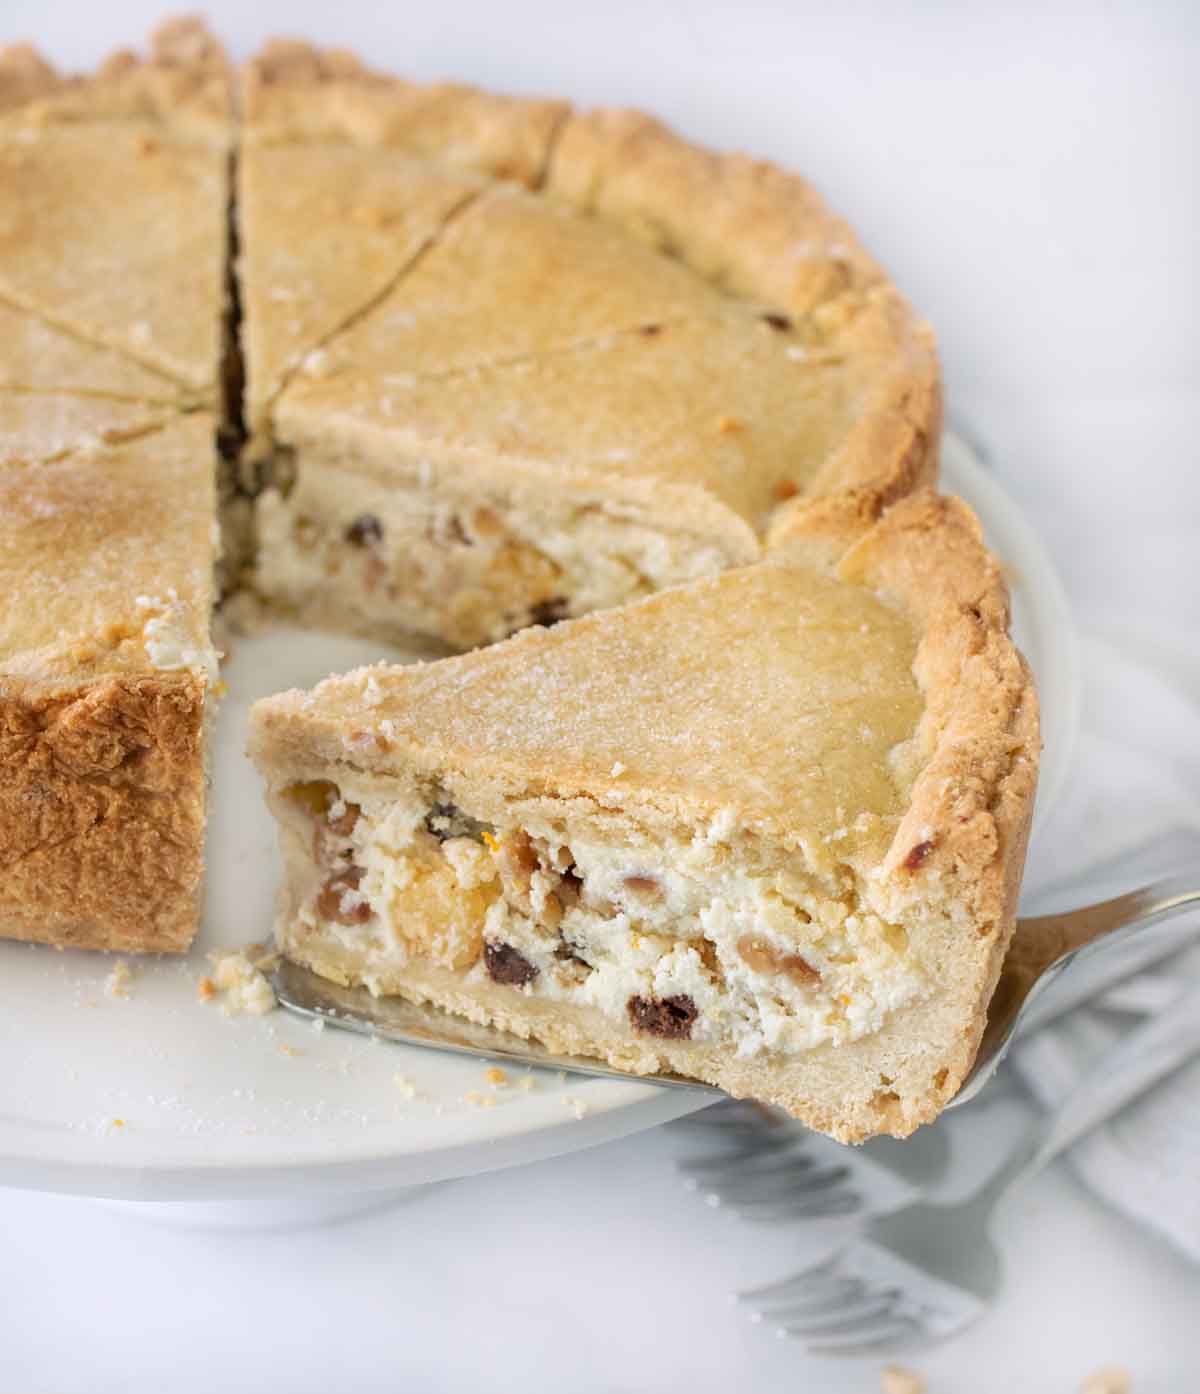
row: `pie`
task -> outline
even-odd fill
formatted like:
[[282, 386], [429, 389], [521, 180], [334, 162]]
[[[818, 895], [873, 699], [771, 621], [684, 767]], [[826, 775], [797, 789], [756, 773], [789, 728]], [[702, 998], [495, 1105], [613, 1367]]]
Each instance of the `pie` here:
[[269, 787], [288, 867], [278, 931], [283, 954], [330, 979], [420, 1001], [637, 1072], [672, 1070], [785, 1108], [808, 1124], [850, 1142], [883, 1131], [903, 1135], [936, 1114], [970, 1068], [1012, 926], [1037, 769], [1037, 705], [1026, 667], [1009, 640], [1005, 588], [966, 506], [922, 490], [868, 523], [849, 499], [807, 512], [763, 561], [465, 655], [413, 667], [376, 665], [259, 702], [252, 715], [252, 753]]
[[651, 118], [376, 74], [348, 53], [275, 40], [235, 78], [215, 40], [192, 18], [163, 25], [144, 59], [119, 53], [90, 78], [63, 78], [25, 46], [0, 56], [0, 477], [0, 747], [0, 935], [93, 947], [180, 951], [194, 935], [202, 860], [206, 732], [218, 686], [211, 606], [239, 587], [301, 622], [464, 653], [413, 669], [374, 667], [260, 703], [251, 735], [288, 851], [283, 950], [327, 977], [413, 997], [644, 1072], [668, 1067], [783, 1106], [838, 1137], [909, 1131], [950, 1097], [969, 1066], [1012, 923], [1037, 768], [1036, 697], [1009, 635], [1005, 589], [967, 508], [935, 494], [941, 404], [934, 339], [854, 235], [802, 179], [766, 164], [693, 146]]
[[6, 193], [0, 217], [0, 635], [0, 935], [96, 949], [183, 950], [194, 936], [202, 867], [206, 725], [217, 668], [208, 633], [217, 547], [215, 443], [221, 409], [231, 82], [221, 51], [194, 20], [163, 25], [146, 60], [118, 53], [92, 79], [63, 79], [26, 47], [9, 48], [0, 59], [0, 161]]

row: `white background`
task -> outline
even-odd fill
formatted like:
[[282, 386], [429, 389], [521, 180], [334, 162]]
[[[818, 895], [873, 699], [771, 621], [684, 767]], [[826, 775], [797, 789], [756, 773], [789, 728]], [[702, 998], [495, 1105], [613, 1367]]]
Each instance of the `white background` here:
[[[1200, 509], [1197, 207], [1200, 8], [1186, 3], [1107, 6], [926, 4], [768, 5], [466, 3], [378, 6], [272, 2], [207, 6], [239, 57], [270, 32], [294, 32], [359, 49], [375, 63], [421, 77], [456, 76], [503, 88], [650, 107], [699, 140], [767, 155], [805, 171], [850, 219], [940, 333], [952, 416], [968, 426], [1055, 552], [1084, 630], [1156, 642], [1200, 623]], [[740, 1226], [682, 1194], [669, 1162], [687, 1142], [661, 1131], [568, 1159], [443, 1187], [410, 1204], [338, 1226], [260, 1234], [182, 1231], [90, 1202], [0, 1193], [0, 1389], [54, 1391], [295, 1389], [607, 1391], [648, 1389], [874, 1391], [879, 1363], [819, 1365], [746, 1323], [724, 1300], [728, 1290], [786, 1272], [796, 1239]], [[1002, 1301], [967, 1337], [919, 1360], [935, 1391], [1071, 1391], [1090, 1368], [1112, 1359], [1133, 1370], [1138, 1394], [1186, 1394], [1200, 1387], [1200, 1273], [1089, 1198], [1063, 1169], [1038, 1180], [1003, 1227], [1009, 1279]], [[157, 16], [155, 4], [7, 0], [0, 8], [3, 35], [35, 38], [56, 61], [87, 66], [114, 44], [132, 42]], [[1021, 1103], [1005, 1097], [953, 1120], [953, 1142], [968, 1170], [1000, 1147]], [[1033, 858], [1032, 884], [1069, 868], [1071, 848], [1050, 829]], [[1197, 744], [1194, 722], [1178, 729], [1180, 747]], [[1200, 683], [1196, 641], [1181, 650]]]

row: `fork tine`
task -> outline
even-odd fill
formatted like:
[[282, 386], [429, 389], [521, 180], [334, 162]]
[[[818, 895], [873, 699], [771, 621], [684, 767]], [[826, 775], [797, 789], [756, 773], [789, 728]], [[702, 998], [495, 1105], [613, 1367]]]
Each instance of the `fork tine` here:
[[808, 1352], [813, 1355], [847, 1357], [878, 1352], [902, 1344], [908, 1346], [929, 1341], [933, 1338], [925, 1324], [917, 1317], [894, 1315], [886, 1325], [857, 1335], [848, 1331], [844, 1340], [813, 1340], [802, 1337], [794, 1338], [805, 1341]]
[[767, 1152], [749, 1151], [730, 1156], [695, 1159], [678, 1163], [677, 1168], [682, 1175], [702, 1181], [730, 1180], [782, 1172], [798, 1174], [812, 1170], [816, 1165], [815, 1161], [801, 1153], [771, 1151]]
[[771, 1312], [771, 1319], [790, 1335], [821, 1337], [827, 1334], [836, 1335], [852, 1328], [861, 1329], [863, 1324], [884, 1316], [894, 1315], [894, 1309], [901, 1295], [896, 1288], [879, 1290], [866, 1289], [862, 1298], [856, 1303], [843, 1304], [831, 1312], [814, 1311], [809, 1307], [794, 1313], [791, 1309]]
[[684, 1129], [721, 1129], [726, 1127], [745, 1128], [777, 1128], [789, 1124], [791, 1120], [760, 1105], [746, 1101], [726, 1100], [673, 1121], [669, 1126]]
[[847, 1303], [861, 1302], [871, 1295], [864, 1281], [857, 1278], [844, 1278], [832, 1281], [828, 1286], [797, 1298], [788, 1299], [784, 1306], [778, 1307], [769, 1301], [756, 1305], [752, 1315], [753, 1319], [777, 1321], [803, 1318], [809, 1316], [838, 1316]]
[[819, 1164], [804, 1148], [779, 1148], [769, 1147], [755, 1149], [733, 1157], [728, 1154], [702, 1159], [694, 1159], [689, 1163], [680, 1163], [680, 1170], [711, 1176], [727, 1175], [733, 1179], [748, 1175], [756, 1176], [778, 1172], [798, 1173], [811, 1170]]
[[771, 1283], [739, 1291], [735, 1295], [739, 1302], [754, 1302], [760, 1300], [799, 1294], [806, 1291], [814, 1291], [827, 1281], [842, 1281], [839, 1268], [842, 1258], [841, 1252], [836, 1252], [817, 1264]]
[[786, 1169], [766, 1174], [759, 1173], [703, 1183], [727, 1200], [766, 1201], [830, 1191], [841, 1187], [852, 1175], [846, 1166], [816, 1170], [808, 1170], [795, 1174]]
[[823, 1199], [788, 1202], [779, 1202], [751, 1208], [727, 1207], [729, 1213], [735, 1214], [743, 1221], [753, 1224], [777, 1224], [794, 1220], [805, 1221], [847, 1216], [858, 1212], [863, 1206], [862, 1198], [856, 1191], [837, 1192]]
[[776, 1156], [790, 1145], [792, 1139], [782, 1138], [765, 1138], [716, 1155], [683, 1160], [678, 1163], [678, 1169], [686, 1174], [702, 1174], [751, 1164], [757, 1159]]

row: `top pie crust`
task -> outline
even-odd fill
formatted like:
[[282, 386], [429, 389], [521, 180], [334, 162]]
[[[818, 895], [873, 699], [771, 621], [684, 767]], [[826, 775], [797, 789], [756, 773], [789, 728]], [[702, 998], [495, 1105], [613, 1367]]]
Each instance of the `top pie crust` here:
[[[726, 359], [775, 335], [775, 363], [759, 365], [784, 395], [795, 388], [799, 362], [821, 371], [824, 408], [791, 426], [795, 478], [782, 478], [775, 449], [757, 438], [779, 420], [755, 419], [756, 402], [732, 386], [716, 415], [674, 426], [673, 442], [694, 459], [712, 457], [714, 429], [737, 429], [738, 439], [721, 443], [747, 481], [741, 502], [725, 497], [728, 534], [751, 529], [760, 542], [811, 499], [851, 491], [875, 512], [935, 475], [941, 399], [933, 338], [848, 228], [801, 178], [743, 156], [715, 154], [688, 143], [651, 118], [630, 112], [573, 113], [562, 104], [497, 97], [459, 86], [419, 86], [374, 74], [349, 55], [292, 42], [274, 44], [243, 70], [243, 196], [289, 144], [315, 153], [308, 193], [314, 210], [339, 184], [334, 168], [375, 168], [376, 188], [341, 214], [368, 227], [388, 222], [384, 189], [390, 175], [402, 199], [425, 204], [428, 218], [407, 228], [389, 283], [374, 265], [355, 287], [343, 262], [334, 294], [344, 327], [308, 339], [278, 329], [302, 324], [288, 303], [297, 294], [329, 300], [332, 269], [314, 272], [282, 223], [273, 247], [255, 246], [245, 286], [250, 419], [283, 444], [370, 429], [381, 457], [394, 430], [436, 463], [445, 449], [446, 410], [416, 442], [405, 394], [414, 379], [427, 399], [439, 393], [424, 381], [481, 370], [496, 374], [495, 401], [521, 397], [521, 383], [504, 371], [646, 329], [681, 323], [703, 328], [680, 347], [672, 372], [712, 383]], [[527, 466], [588, 473], [590, 491], [620, 500], [639, 471], [651, 485], [672, 475], [643, 444], [638, 466], [606, 473], [604, 459], [629, 447], [605, 394], [621, 400], [626, 360], [616, 353], [590, 380], [577, 383], [552, 423], [544, 400], [534, 440], [516, 431], [506, 445], [491, 425], [507, 413], [479, 400], [451, 426], [454, 450], [477, 452], [479, 473], [512, 476]], [[581, 418], [593, 429], [587, 460], [572, 459], [570, 445]], [[431, 180], [462, 177], [463, 197], [430, 197]], [[305, 166], [297, 157], [288, 199], [304, 202]], [[711, 472], [700, 466], [693, 492], [711, 496]], [[241, 211], [245, 223], [267, 196], [261, 191]], [[290, 266], [273, 253], [286, 237]], [[259, 352], [268, 339], [288, 349]], [[692, 512], [712, 512], [697, 498]]]

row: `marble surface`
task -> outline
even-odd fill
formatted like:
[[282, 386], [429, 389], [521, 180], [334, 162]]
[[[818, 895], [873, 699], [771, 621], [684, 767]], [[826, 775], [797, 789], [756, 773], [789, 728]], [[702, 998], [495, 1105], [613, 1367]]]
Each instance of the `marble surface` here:
[[[832, 15], [815, 3], [557, 5], [519, 0], [500, 6], [445, 0], [433, 9], [266, 0], [252, 6], [213, 2], [206, 8], [239, 54], [270, 32], [294, 31], [363, 49], [374, 61], [421, 76], [456, 75], [503, 87], [650, 106], [699, 139], [751, 149], [803, 169], [849, 217], [940, 332], [952, 416], [968, 428], [1056, 554], [1083, 631], [1199, 691], [1200, 568], [1197, 558], [1200, 341], [1195, 332], [1200, 11], [1188, 4], [904, 6], [861, 0]], [[754, 1229], [707, 1209], [680, 1187], [672, 1161], [695, 1143], [662, 1129], [572, 1157], [440, 1187], [374, 1213], [307, 1228], [264, 1212], [265, 1229], [182, 1226], [165, 1213], [27, 1193], [0, 1192], [0, 1389], [110, 1391], [289, 1389], [607, 1391], [645, 1389], [875, 1391], [880, 1361], [817, 1363], [749, 1322], [726, 1301], [729, 1290], [786, 1273], [806, 1247], [797, 1232]], [[963, 1338], [915, 1360], [937, 1392], [1068, 1391], [1106, 1361], [1129, 1367], [1137, 1394], [1184, 1394], [1200, 1380], [1200, 1271], [1098, 1203], [1058, 1166], [1009, 1207], [1002, 1230], [1009, 1282], [994, 1310]], [[8, 0], [0, 19], [5, 35], [36, 37], [57, 60], [82, 65], [145, 29], [158, 5], [120, 2], [85, 9], [62, 0]], [[963, 1191], [1010, 1145], [1028, 1108], [1010, 1084], [948, 1122], [952, 1190]], [[1051, 820], [1031, 858], [1032, 891], [1071, 867], [1072, 838]], [[1196, 746], [1197, 707], [1166, 731], [1135, 710], [1156, 750]], [[1108, 799], [1089, 816], [1120, 818]]]

